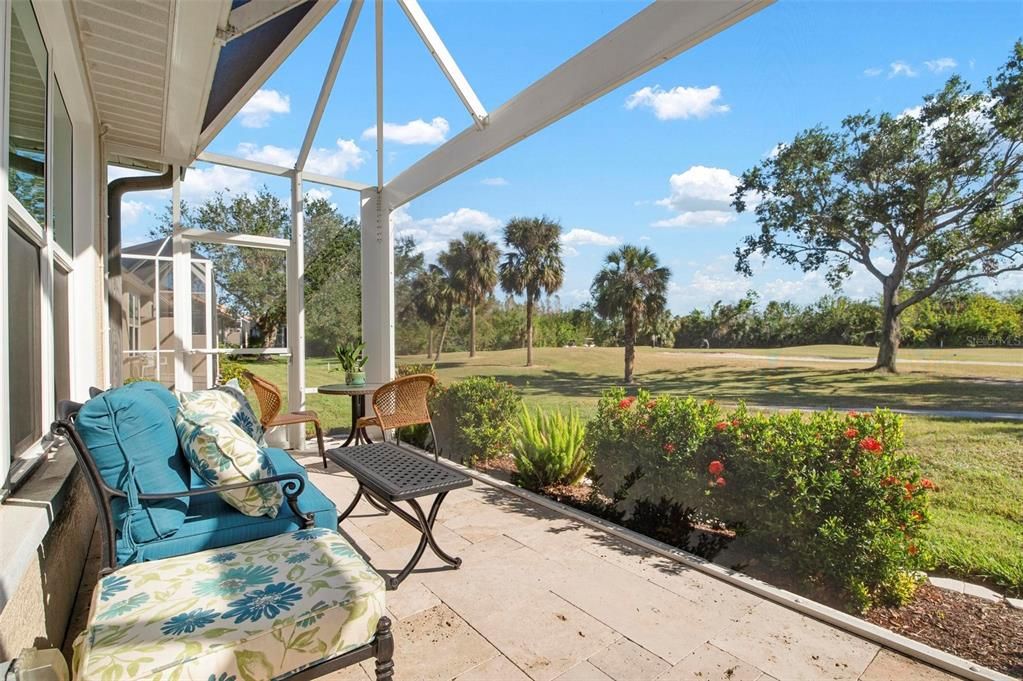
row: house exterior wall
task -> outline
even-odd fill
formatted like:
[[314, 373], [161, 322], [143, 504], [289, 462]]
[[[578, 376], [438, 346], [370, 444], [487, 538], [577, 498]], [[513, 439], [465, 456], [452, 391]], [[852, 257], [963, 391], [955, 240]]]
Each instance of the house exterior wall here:
[[[95, 527], [96, 509], [70, 452], [66, 447], [44, 454], [45, 460], [22, 487], [16, 489], [0, 507], [0, 645], [0, 660], [10, 659], [27, 646], [61, 646]], [[72, 122], [73, 244], [68, 282], [67, 359], [71, 399], [87, 400], [89, 386], [105, 386], [109, 359], [104, 352], [105, 314], [103, 258], [105, 251], [105, 161], [69, 3], [35, 1], [33, 5], [55, 80], [59, 86]], [[43, 381], [53, 381], [53, 338], [43, 334]], [[42, 406], [42, 422], [45, 430], [54, 416], [54, 405], [48, 402]], [[0, 28], [10, 12], [10, 0], [0, 0]], [[8, 385], [0, 384], [0, 401], [6, 411], [9, 403]], [[2, 120], [7, 121], [7, 96], [0, 98]], [[5, 432], [0, 451], [7, 455], [8, 444]], [[7, 136], [6, 125], [0, 122], [0, 134]], [[7, 192], [6, 171], [0, 191]], [[0, 200], [5, 222], [7, 202]], [[7, 252], [0, 253], [6, 270]], [[21, 320], [7, 319], [11, 328]], [[7, 154], [0, 161], [6, 167]]]

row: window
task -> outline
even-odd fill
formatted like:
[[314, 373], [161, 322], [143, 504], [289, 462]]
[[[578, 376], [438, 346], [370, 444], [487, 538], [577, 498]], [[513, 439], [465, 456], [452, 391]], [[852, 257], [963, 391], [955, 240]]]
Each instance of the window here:
[[28, 0], [14, 0], [11, 4], [11, 27], [9, 73], [9, 191], [41, 226], [46, 226], [46, 110], [48, 68], [46, 50], [32, 6]]
[[72, 185], [73, 166], [72, 162], [73, 134], [71, 121], [59, 84], [54, 90], [54, 114], [53, 118], [51, 179], [52, 217], [54, 240], [67, 253], [73, 256]]
[[70, 343], [68, 282], [70, 274], [55, 266], [53, 273], [53, 323], [54, 345], [54, 386], [55, 402], [70, 399], [71, 395], [70, 382]]
[[127, 349], [130, 351], [136, 351], [140, 350], [140, 338], [142, 322], [141, 313], [141, 301], [138, 295], [132, 292], [127, 292]]
[[9, 380], [8, 404], [10, 424], [10, 449], [14, 457], [26, 452], [42, 436], [41, 391], [42, 386], [41, 335], [41, 279], [39, 249], [9, 223], [7, 270], [9, 328], [8, 332]]
[[0, 64], [4, 69], [3, 85], [8, 105], [5, 114], [8, 153], [0, 158], [8, 177], [5, 200], [6, 239], [0, 239], [0, 262], [6, 290], [0, 302], [0, 313], [6, 318], [7, 340], [0, 348], [8, 362], [8, 377], [0, 389], [0, 419], [8, 428], [0, 448], [0, 500], [20, 485], [45, 458], [42, 454], [50, 443], [46, 428], [55, 415], [55, 402], [72, 397], [71, 349], [75, 333], [71, 323], [70, 290], [73, 266], [73, 128], [66, 101], [53, 76], [49, 54], [30, 0], [11, 0], [3, 5], [9, 11], [7, 52]]

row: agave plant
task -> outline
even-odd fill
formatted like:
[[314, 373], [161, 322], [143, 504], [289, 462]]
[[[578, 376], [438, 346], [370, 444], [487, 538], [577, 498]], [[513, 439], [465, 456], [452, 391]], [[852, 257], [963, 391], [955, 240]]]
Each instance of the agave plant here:
[[576, 485], [590, 471], [591, 461], [584, 448], [585, 426], [574, 408], [567, 416], [558, 411], [547, 411], [537, 408], [535, 415], [527, 408], [523, 407], [515, 433], [513, 452], [521, 483], [526, 487], [537, 489], [559, 484]]

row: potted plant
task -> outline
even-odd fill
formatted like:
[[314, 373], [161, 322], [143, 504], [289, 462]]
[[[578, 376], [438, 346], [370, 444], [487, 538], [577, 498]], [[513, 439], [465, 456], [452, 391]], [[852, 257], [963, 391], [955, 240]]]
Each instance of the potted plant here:
[[364, 355], [364, 344], [346, 343], [336, 346], [335, 353], [342, 370], [345, 374], [345, 384], [350, 385], [363, 385], [367, 382], [364, 368], [368, 358]]

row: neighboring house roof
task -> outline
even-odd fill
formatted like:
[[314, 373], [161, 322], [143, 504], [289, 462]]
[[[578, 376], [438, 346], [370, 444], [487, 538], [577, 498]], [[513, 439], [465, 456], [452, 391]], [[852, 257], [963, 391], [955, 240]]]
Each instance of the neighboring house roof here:
[[[173, 255], [172, 248], [172, 240], [169, 236], [151, 241], [122, 247], [121, 252], [123, 256], [157, 256], [170, 257]], [[201, 256], [193, 245], [191, 249], [191, 258], [192, 262], [205, 262], [209, 260]]]

